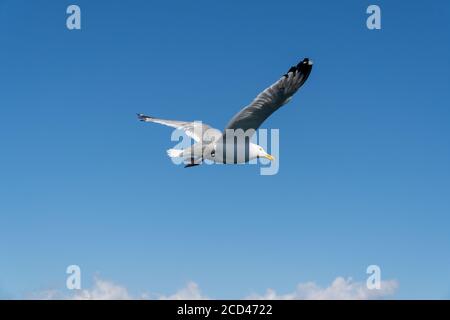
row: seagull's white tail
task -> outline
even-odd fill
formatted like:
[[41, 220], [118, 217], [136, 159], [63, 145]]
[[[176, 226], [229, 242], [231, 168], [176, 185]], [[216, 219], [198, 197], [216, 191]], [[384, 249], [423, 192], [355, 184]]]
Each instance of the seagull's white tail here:
[[181, 157], [183, 152], [183, 150], [181, 149], [171, 149], [167, 150], [167, 153], [169, 157], [173, 158], [177, 157]]

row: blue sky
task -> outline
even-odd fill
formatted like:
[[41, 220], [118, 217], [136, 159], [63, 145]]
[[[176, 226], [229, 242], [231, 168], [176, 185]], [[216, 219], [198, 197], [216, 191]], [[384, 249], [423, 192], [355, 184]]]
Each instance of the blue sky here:
[[[380, 265], [383, 279], [395, 279], [399, 285], [394, 298], [450, 298], [450, 131], [449, 127], [450, 49], [449, 40], [450, 3], [419, 1], [405, 3], [389, 1], [167, 1], [40, 1], [0, 0], [0, 144], [1, 150], [0, 193], [0, 297], [19, 298], [47, 289], [65, 290], [66, 266], [76, 264], [82, 268], [83, 286], [89, 287], [95, 275], [119, 283], [133, 293], [146, 291], [170, 293], [194, 280], [209, 297], [238, 298], [271, 288], [283, 293], [293, 291], [297, 284], [312, 281], [326, 288], [338, 275], [365, 282], [367, 265]], [[258, 166], [204, 166], [187, 169], [173, 165], [164, 151], [176, 143], [170, 141], [170, 128], [137, 122], [136, 111], [170, 119], [199, 120], [221, 129], [238, 110], [305, 56], [316, 62], [309, 80], [290, 103], [265, 122], [263, 128], [280, 128], [280, 172], [274, 176], [260, 176]], [[68, 31], [65, 25], [67, 6], [75, 2], [82, 9], [82, 31]], [[367, 5], [375, 3], [382, 8], [382, 30], [370, 31], [365, 27]]]

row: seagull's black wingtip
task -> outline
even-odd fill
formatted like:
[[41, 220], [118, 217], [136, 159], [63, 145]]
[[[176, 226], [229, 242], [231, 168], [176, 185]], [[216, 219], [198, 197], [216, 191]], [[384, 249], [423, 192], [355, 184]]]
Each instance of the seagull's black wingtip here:
[[140, 121], [145, 121], [148, 117], [149, 119], [149, 117], [141, 113], [138, 113], [136, 114], [138, 118]]
[[313, 63], [313, 61], [312, 60], [308, 58], [304, 58], [301, 62], [298, 63], [296, 67], [298, 68], [296, 69], [301, 69], [303, 67], [307, 67], [305, 66], [312, 67]]
[[292, 73], [299, 72], [304, 73], [309, 75], [309, 72], [310, 74], [312, 68], [313, 62], [312, 60], [308, 58], [305, 58], [295, 66], [291, 67], [286, 74], [282, 75], [285, 77], [288, 77], [288, 74], [292, 72]]
[[312, 69], [313, 63], [313, 61], [312, 60], [308, 58], [304, 58], [302, 61], [297, 64], [296, 68], [298, 72], [303, 73], [304, 73], [306, 77], [309, 76], [310, 73]]
[[304, 58], [302, 62], [303, 64], [312, 65], [313, 63], [313, 61], [312, 60], [308, 58]]

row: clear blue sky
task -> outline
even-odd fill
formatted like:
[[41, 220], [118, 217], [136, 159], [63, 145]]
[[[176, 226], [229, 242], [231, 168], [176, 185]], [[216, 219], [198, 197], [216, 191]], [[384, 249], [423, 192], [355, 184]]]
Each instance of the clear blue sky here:
[[[237, 298], [272, 287], [280, 292], [291, 292], [297, 283], [313, 281], [325, 287], [338, 275], [365, 282], [367, 265], [380, 265], [383, 279], [397, 279], [399, 286], [395, 298], [450, 298], [450, 61], [450, 4], [446, 1], [276, 1], [40, 1], [0, 0], [0, 297], [19, 297], [48, 288], [64, 288], [67, 265], [80, 264], [86, 287], [95, 274], [126, 286], [131, 292], [149, 291], [170, 293], [193, 279], [207, 295], [218, 298]], [[201, 120], [221, 129], [231, 116], [303, 57], [310, 57], [316, 62], [310, 78], [292, 102], [272, 116], [262, 127], [280, 129], [280, 172], [274, 176], [260, 176], [258, 166], [204, 166], [187, 169], [173, 165], [164, 151], [172, 146], [169, 128], [137, 122], [135, 112], [182, 120]], [[82, 9], [82, 31], [68, 31], [65, 25], [67, 5], [77, 3]], [[382, 31], [369, 31], [365, 25], [367, 5], [374, 3], [382, 7]]]

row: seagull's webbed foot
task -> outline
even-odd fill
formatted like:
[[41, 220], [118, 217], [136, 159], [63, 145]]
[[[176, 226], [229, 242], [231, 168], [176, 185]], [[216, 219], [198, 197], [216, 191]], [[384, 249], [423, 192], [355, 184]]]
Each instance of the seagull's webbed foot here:
[[200, 165], [199, 163], [189, 163], [191, 164], [187, 164], [183, 167], [186, 168]]
[[191, 158], [190, 161], [190, 163], [186, 164], [184, 168], [186, 168], [200, 165], [203, 159], [196, 158], [198, 159]]

